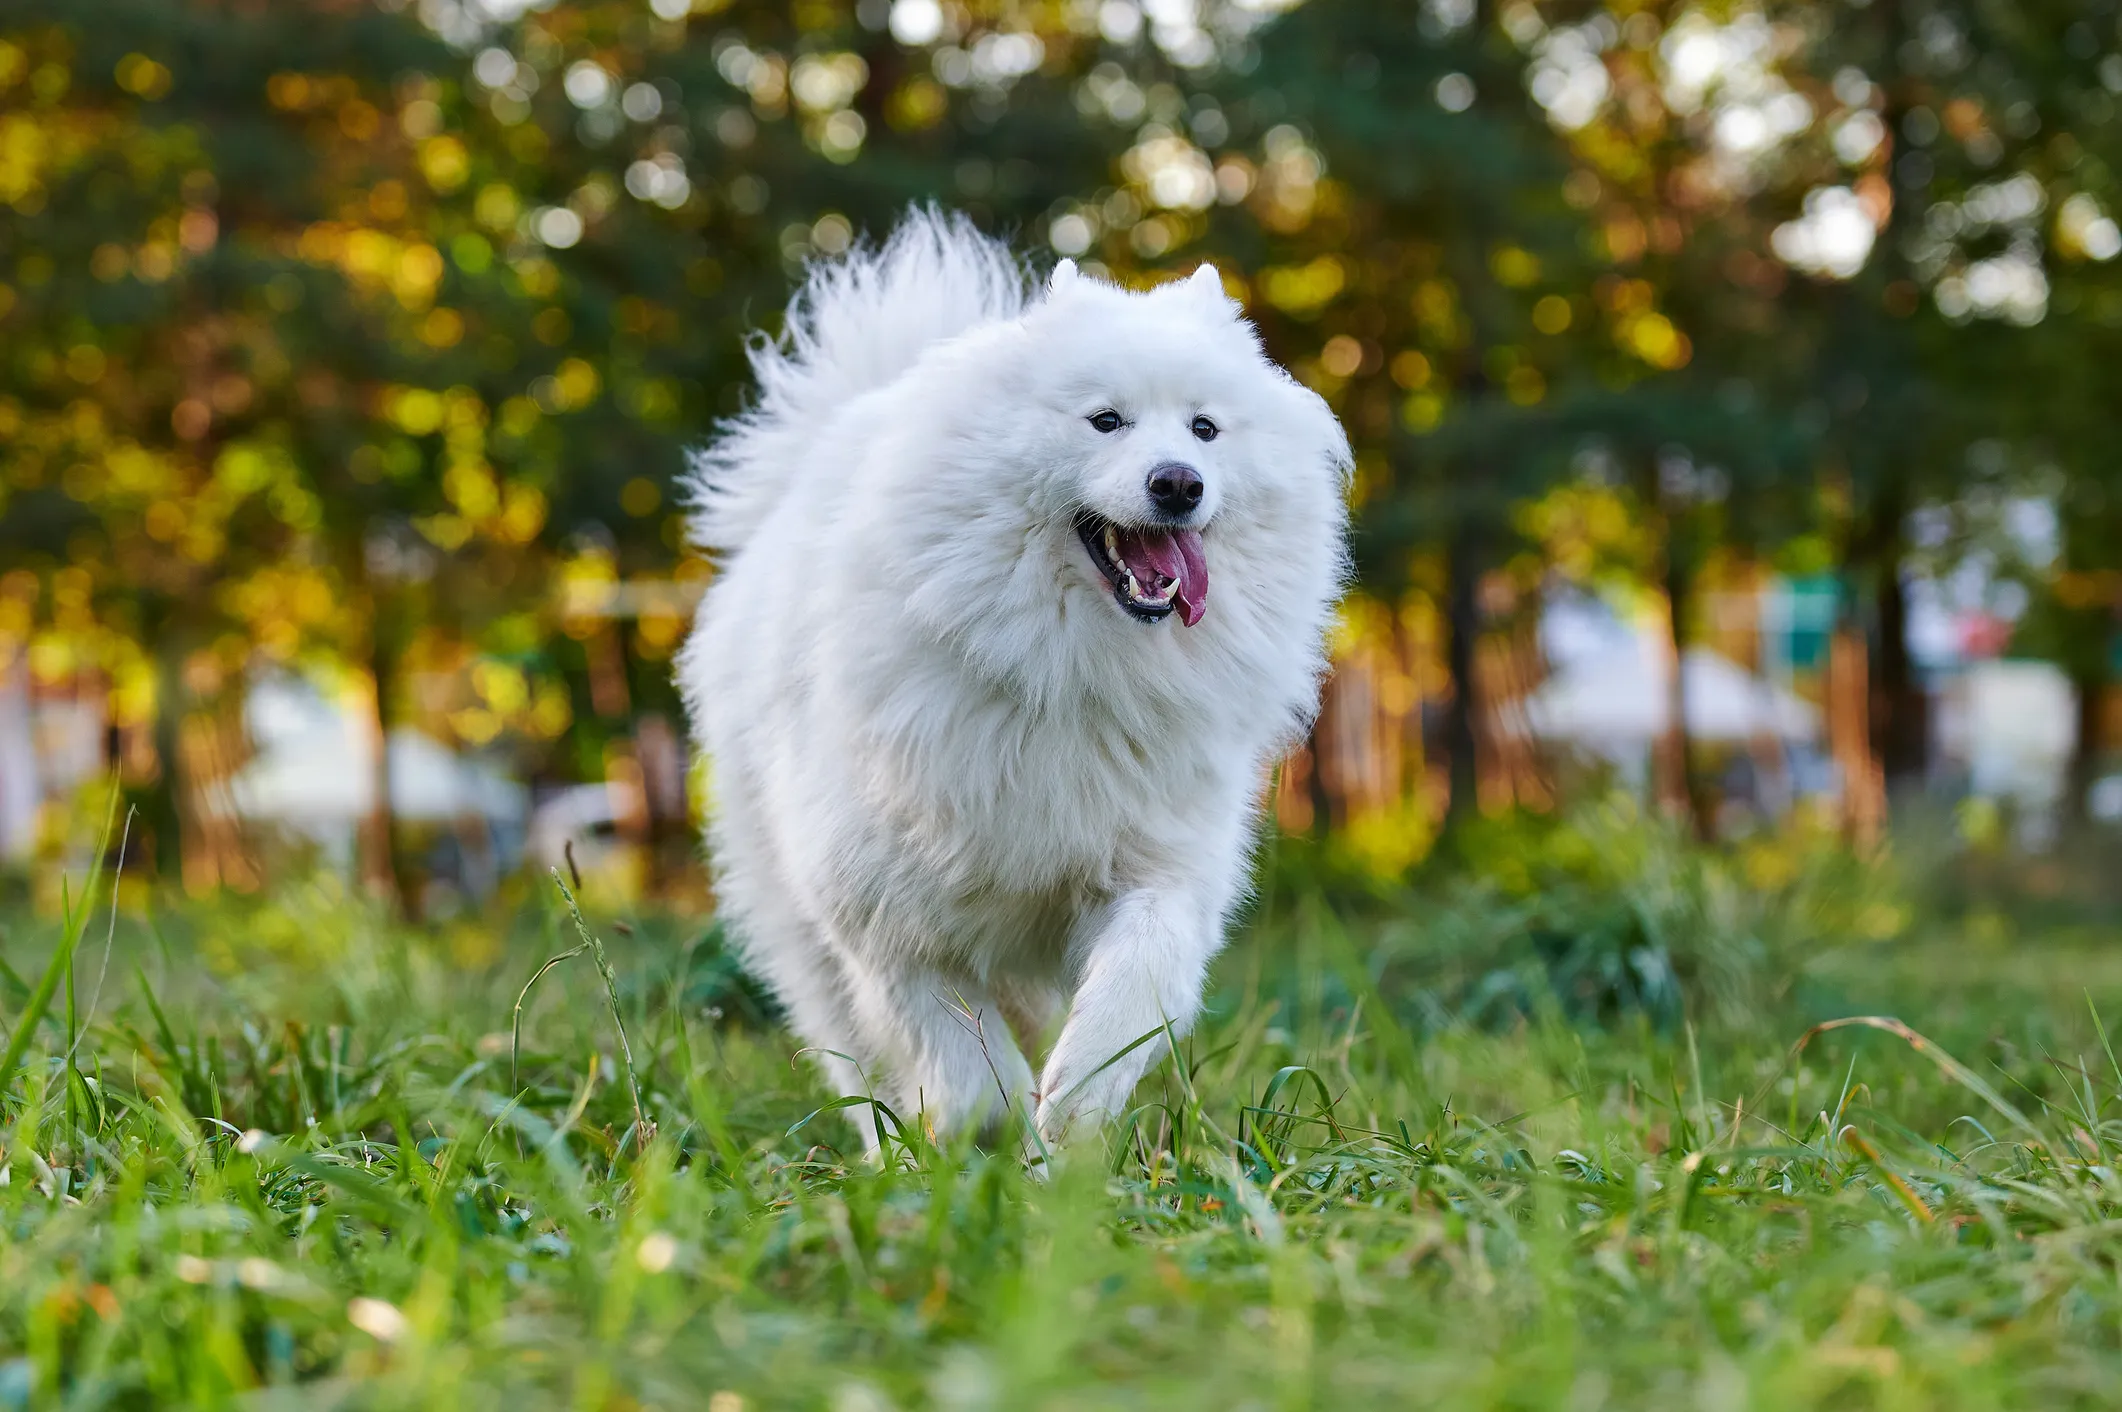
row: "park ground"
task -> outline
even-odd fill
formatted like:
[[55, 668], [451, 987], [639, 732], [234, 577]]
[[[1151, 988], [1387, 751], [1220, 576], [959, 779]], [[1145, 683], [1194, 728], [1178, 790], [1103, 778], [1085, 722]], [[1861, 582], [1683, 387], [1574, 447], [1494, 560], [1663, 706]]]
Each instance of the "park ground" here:
[[846, 1154], [847, 1129], [706, 920], [583, 902], [580, 919], [599, 943], [524, 984], [584, 936], [552, 881], [524, 885], [511, 909], [407, 928], [317, 875], [248, 899], [181, 903], [79, 875], [16, 886], [0, 927], [0, 1406], [757, 1408], [1948, 1407], [2108, 1406], [2122, 1369], [2122, 1077], [2102, 1024], [2122, 1016], [2122, 951], [2101, 868], [1904, 841], [1868, 852], [1802, 831], [1706, 851], [1612, 808], [1558, 822], [1486, 825], [1411, 884], [1357, 881], [1298, 843], [1272, 850], [1258, 900], [1217, 970], [1210, 1015], [1140, 1090], [1131, 1124], [1029, 1179], [1014, 1138], [937, 1148], [914, 1116], [881, 1168]]

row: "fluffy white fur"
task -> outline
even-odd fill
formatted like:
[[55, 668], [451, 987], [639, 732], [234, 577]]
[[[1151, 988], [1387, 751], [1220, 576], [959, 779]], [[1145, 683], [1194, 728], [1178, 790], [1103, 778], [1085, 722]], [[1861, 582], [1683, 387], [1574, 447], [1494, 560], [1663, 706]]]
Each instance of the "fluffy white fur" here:
[[[1347, 440], [1324, 402], [1270, 363], [1211, 268], [1148, 293], [1131, 293], [1060, 267], [1042, 292], [1007, 251], [959, 219], [914, 213], [885, 246], [813, 268], [778, 341], [753, 348], [760, 396], [698, 456], [696, 537], [720, 564], [678, 671], [711, 774], [710, 842], [721, 906], [750, 966], [773, 989], [840, 1094], [868, 1094], [943, 1131], [992, 1120], [1002, 1102], [1025, 1106], [1049, 1141], [1119, 1111], [1148, 1065], [1196, 1018], [1206, 970], [1244, 888], [1267, 771], [1315, 711], [1324, 636], [1343, 576]], [[1072, 526], [1084, 508], [1124, 525], [1148, 523], [1147, 472], [1171, 459], [1196, 467], [1206, 484], [1198, 522], [1211, 579], [1203, 620], [1142, 623], [1124, 611]], [[1067, 1013], [1037, 1083], [1013, 1033], [1040, 1039]], [[1110, 407], [1130, 425], [1102, 436], [1086, 419]], [[1188, 429], [1201, 414], [1222, 432], [1205, 445]]]

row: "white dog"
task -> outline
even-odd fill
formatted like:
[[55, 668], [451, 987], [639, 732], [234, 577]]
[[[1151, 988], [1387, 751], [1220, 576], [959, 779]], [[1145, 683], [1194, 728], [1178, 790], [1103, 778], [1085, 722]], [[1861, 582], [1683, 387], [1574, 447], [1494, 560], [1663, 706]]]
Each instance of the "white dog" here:
[[[1145, 1070], [1196, 1017], [1207, 967], [1243, 889], [1268, 771], [1315, 711], [1324, 635], [1344, 574], [1346, 439], [1325, 403], [1270, 363], [1213, 271], [1135, 294], [1059, 266], [1042, 295], [1007, 250], [953, 217], [914, 213], [883, 248], [813, 267], [778, 343], [753, 348], [759, 398], [696, 459], [697, 539], [721, 564], [680, 662], [680, 680], [711, 765], [711, 848], [721, 905], [749, 965], [773, 989], [840, 1093], [874, 1098], [945, 1133], [1023, 1105], [1048, 1141], [1120, 1111]], [[1037, 1084], [1011, 1030], [1039, 1039], [1066, 999], [1068, 1014]], [[873, 1146], [881, 1119], [867, 1106], [858, 1125]]]

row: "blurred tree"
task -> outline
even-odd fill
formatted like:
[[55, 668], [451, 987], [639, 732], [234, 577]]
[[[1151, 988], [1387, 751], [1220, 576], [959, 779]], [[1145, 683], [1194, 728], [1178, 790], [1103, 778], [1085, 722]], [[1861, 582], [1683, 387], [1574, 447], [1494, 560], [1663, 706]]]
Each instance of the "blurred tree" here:
[[[350, 463], [347, 439], [389, 366], [389, 321], [426, 311], [443, 269], [436, 250], [406, 238], [412, 191], [392, 171], [376, 93], [398, 69], [446, 56], [403, 22], [359, 9], [235, 25], [206, 8], [115, 5], [88, 16], [75, 7], [18, 7], [0, 52], [0, 76], [19, 92], [7, 146], [20, 155], [3, 193], [15, 214], [0, 234], [11, 278], [0, 416], [11, 424], [6, 449], [8, 558], [49, 581], [52, 615], [38, 643], [45, 675], [91, 667], [111, 678], [120, 725], [152, 728], [153, 748], [131, 757], [157, 851], [172, 864], [183, 828], [177, 787], [185, 723], [258, 656], [282, 663], [367, 630], [347, 611], [345, 527], [358, 536], [362, 505], [326, 505]], [[364, 235], [358, 278], [325, 276], [295, 245], [317, 220], [333, 217]], [[320, 38], [351, 73], [313, 80], [298, 72]]]
[[[1532, 5], [1429, 4], [1416, 9], [1351, 0], [1312, 0], [1264, 35], [1259, 68], [1231, 81], [1237, 110], [1268, 104], [1291, 125], [1269, 131], [1246, 223], [1219, 222], [1221, 246], [1259, 274], [1257, 302], [1268, 337], [1343, 408], [1364, 462], [1359, 563], [1367, 583], [1390, 595], [1405, 581], [1417, 546], [1443, 548], [1452, 699], [1445, 730], [1455, 812], [1473, 806], [1480, 584], [1506, 552], [1511, 505], [1585, 474], [1619, 479], [1648, 519], [1655, 560], [1643, 566], [1667, 596], [1676, 659], [1684, 649], [1692, 581], [1716, 525], [1742, 524], [1749, 544], [1771, 543], [1810, 515], [1808, 437], [1754, 386], [1774, 291], [1726, 277], [1726, 262], [1754, 232], [1732, 226], [1738, 196], [1701, 183], [1693, 137], [1664, 105], [1654, 62], [1658, 14], [1638, 6], [1550, 25]], [[1681, 675], [1674, 673], [1668, 793], [1708, 832], [1707, 806], [1690, 770]], [[1290, 165], [1323, 168], [1292, 195]], [[1736, 494], [1745, 512], [1723, 516], [1721, 502]]]
[[[530, 11], [458, 0], [236, 8], [210, 0], [21, 0], [0, 25], [0, 651], [24, 646], [37, 679], [108, 692], [121, 764], [166, 863], [176, 865], [190, 770], [212, 777], [250, 676], [303, 670], [360, 704], [375, 732], [412, 725], [544, 780], [641, 778], [675, 708], [666, 666], [706, 567], [685, 561], [678, 489], [686, 443], [744, 397], [743, 337], [781, 306], [805, 259], [841, 252], [918, 200], [961, 206], [992, 227], [1141, 280], [1213, 255], [1279, 355], [1340, 410], [1358, 448], [1359, 570], [1379, 601], [1435, 597], [1453, 685], [1443, 727], [1454, 811], [1473, 806], [1485, 586], [1538, 584], [1512, 556], [1529, 506], [1605, 496], [1635, 513], [1625, 557], [1666, 602], [1676, 656], [1690, 640], [1698, 577], [1736, 554], [1845, 574], [1872, 634], [1876, 751], [1899, 786], [1920, 777], [1927, 735], [1906, 625], [1909, 528], [2002, 496], [2053, 504], [2060, 542], [2019, 645], [2066, 662], [2082, 695], [2079, 785], [2097, 766], [2121, 572], [2114, 415], [2097, 382], [2122, 323], [2114, 26], [2080, 4], [1799, 0], [1735, 7], [1662, 0], [1310, 0], [1283, 13], [1251, 3], [582, 0]], [[381, 807], [368, 830], [368, 872], [412, 899], [420, 865]], [[1708, 801], [1676, 737], [1665, 784], [1707, 831]]]
[[1474, 654], [1487, 617], [1480, 600], [1484, 577], [1503, 562], [1510, 505], [1553, 479], [1567, 459], [1539, 455], [1539, 408], [1579, 355], [1565, 332], [1591, 321], [1583, 221], [1562, 199], [1569, 155], [1522, 91], [1522, 57], [1492, 10], [1471, 5], [1315, 0], [1280, 19], [1258, 37], [1256, 62], [1210, 86], [1203, 110], [1229, 115], [1211, 130], [1249, 140], [1215, 168], [1226, 211], [1209, 222], [1209, 248], [1252, 275], [1253, 311], [1271, 348], [1338, 407], [1358, 452], [1358, 569], [1368, 587], [1395, 603], [1412, 581], [1418, 551], [1442, 552], [1450, 700], [1442, 732], [1454, 816], [1475, 808], [1479, 687]]
[[[258, 669], [336, 670], [384, 728], [402, 720], [474, 748], [510, 748], [529, 773], [601, 777], [630, 757], [630, 715], [674, 709], [664, 663], [683, 628], [686, 582], [642, 606], [615, 591], [618, 579], [667, 578], [683, 544], [674, 492], [686, 441], [743, 395], [742, 340], [812, 254], [833, 254], [915, 201], [951, 197], [1005, 228], [1039, 221], [1061, 193], [1095, 183], [1111, 166], [1112, 136], [1079, 120], [1075, 81], [1101, 50], [1095, 27], [1027, 29], [1006, 16], [744, 3], [698, 19], [633, 3], [582, 3], [496, 25], [474, 7], [319, 4], [270, 10], [102, 0], [17, 6], [0, 27], [0, 196], [13, 210], [0, 233], [0, 430], [1, 540], [39, 672], [52, 679], [88, 667], [111, 679], [119, 722], [148, 742], [126, 754], [166, 864], [176, 862], [185, 719], [240, 708], [239, 684]], [[369, 872], [409, 884], [379, 787]]]
[[[1666, 535], [1667, 601], [1687, 600], [1686, 564], [1712, 538], [1782, 552], [1803, 568], [1838, 560], [1870, 629], [1872, 748], [1897, 793], [1920, 785], [1930, 753], [1924, 691], [1909, 650], [1907, 564], [1912, 516], [1945, 504], [2044, 399], [2029, 386], [2030, 361], [2077, 369], [2089, 352], [2083, 330], [2049, 316], [2039, 224], [2050, 199], [2074, 202], [2078, 226], [2106, 217], [2092, 196], [2063, 194], [2080, 145], [2064, 128], [2112, 119], [2112, 102], [2094, 75], [2103, 50], [2074, 6], [1904, 5], [1897, 0], [1860, 8], [1808, 3], [1726, 10], [1694, 4], [1614, 4], [1533, 41], [1531, 85], [1597, 181], [1608, 254], [1639, 271], [1688, 347], [1685, 370], [1658, 390], [1631, 391], [1628, 420], [1666, 468], [1639, 482], [1646, 514], [1690, 535]], [[1702, 518], [1702, 494], [1730, 499], [1711, 524]], [[2055, 426], [2059, 407], [2033, 414]]]
[[[2113, 95], [2122, 82], [2113, 26], [2080, 4], [1922, 4], [1885, 0], [1858, 15], [1787, 6], [1808, 40], [1798, 56], [1823, 119], [1790, 171], [1782, 202], [1803, 204], [1775, 234], [1781, 252], [1812, 268], [1805, 301], [1790, 310], [1819, 351], [1806, 373], [1827, 395], [1831, 444], [1851, 488], [1848, 571], [1869, 578], [1875, 614], [1875, 741], [1889, 780], [1905, 790], [1920, 780], [1929, 749], [1923, 692], [1908, 651], [1907, 564], [1910, 528], [1919, 512], [1937, 522], [1982, 515], [1985, 496], [2028, 496], [2061, 514], [2060, 558], [2042, 569], [2044, 608], [2021, 639], [2065, 665], [2080, 690], [2080, 733], [2072, 794], [2081, 804], [2099, 748], [2113, 623], [2114, 510], [2113, 409], [2092, 387], [2122, 319], [2111, 262], [2122, 245], [2111, 216], [2118, 133]], [[1823, 237], [1852, 197], [1878, 231], [1854, 278], [1837, 266]]]
[[[1752, 201], [1770, 230], [1770, 251], [1799, 274], [1783, 304], [1790, 337], [1808, 352], [1778, 395], [1820, 425], [1829, 488], [1840, 498], [1844, 568], [1871, 615], [1873, 742], [1891, 789], [1904, 794], [1921, 785], [1931, 751], [1924, 690], [1909, 649], [1909, 531], [1918, 512], [1944, 512], [1994, 468], [2054, 458], [2056, 438], [2039, 432], [2089, 412], [2077, 371], [2093, 350], [2084, 319], [2054, 316], [2045, 266], [2057, 253], [2043, 237], [2043, 221], [2084, 177], [2082, 135], [2112, 128], [2112, 103], [2095, 67], [2105, 49], [2078, 5], [1881, 2], [1857, 12], [1820, 4], [1782, 5], [1767, 12], [1791, 37], [1782, 69], [1816, 116]], [[2083, 225], [2101, 214], [2076, 197]], [[2084, 259], [2083, 248], [2063, 251], [2067, 264]]]
[[[2106, 375], [2122, 346], [2122, 234], [2112, 213], [2122, 207], [2122, 136], [2114, 97], [2122, 88], [2122, 53], [2113, 30], [2080, 5], [2034, 4], [1970, 37], [1980, 56], [1960, 107], [1942, 109], [1945, 138], [1990, 175], [1930, 208], [1922, 256], [1935, 270], [1937, 304], [1949, 323], [1931, 353], [1960, 386], [1986, 388], [1998, 414], [1992, 441], [1978, 443], [1965, 473], [1983, 498], [2002, 492], [2053, 507], [2057, 524], [2051, 558], [2026, 567], [2035, 590], [2031, 611], [2013, 640], [2014, 650], [2056, 661], [2070, 676], [2078, 699], [2076, 742], [2066, 779], [2066, 808], [2082, 822], [2111, 741], [2108, 716], [2122, 603], [2122, 463], [2112, 449], [2122, 435], [2122, 409], [2105, 390]], [[1995, 291], [2007, 274], [2020, 297], [1998, 327]]]

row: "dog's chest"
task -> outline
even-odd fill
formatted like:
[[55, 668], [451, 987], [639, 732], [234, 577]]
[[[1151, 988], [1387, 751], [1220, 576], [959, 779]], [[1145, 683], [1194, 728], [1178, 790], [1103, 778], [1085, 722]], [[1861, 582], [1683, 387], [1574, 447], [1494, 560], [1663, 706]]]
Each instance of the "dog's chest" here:
[[962, 943], [982, 950], [1012, 932], [1051, 946], [1083, 910], [1130, 888], [1162, 880], [1179, 869], [1203, 808], [1217, 796], [1210, 752], [1183, 738], [1147, 738], [1093, 712], [1056, 719], [990, 699], [899, 742], [879, 742], [872, 799], [884, 830], [878, 860], [887, 909], [923, 915]]

